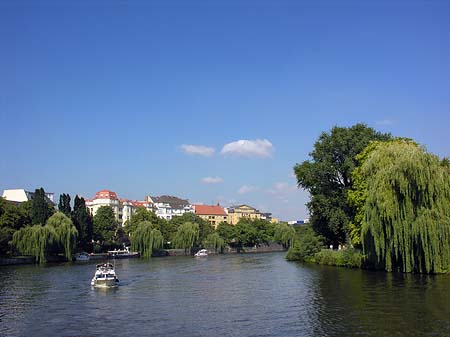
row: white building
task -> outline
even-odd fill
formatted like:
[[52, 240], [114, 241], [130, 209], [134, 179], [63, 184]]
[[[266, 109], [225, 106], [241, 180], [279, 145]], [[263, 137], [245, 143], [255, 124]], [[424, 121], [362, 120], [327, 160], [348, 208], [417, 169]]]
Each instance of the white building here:
[[[34, 192], [30, 192], [23, 189], [10, 189], [8, 190], [4, 190], [3, 193], [2, 197], [7, 200], [10, 201], [20, 203], [28, 201], [33, 199], [34, 195]], [[52, 202], [50, 203], [54, 204], [54, 193], [51, 193], [45, 192], [46, 197], [48, 200], [46, 201]]]
[[96, 195], [91, 199], [86, 199], [86, 205], [90, 213], [94, 215], [101, 206], [108, 206], [112, 208], [118, 222], [120, 226], [124, 226], [126, 221], [131, 219], [132, 216], [137, 207], [144, 207], [149, 210], [154, 212], [159, 217], [167, 220], [171, 220], [173, 216], [181, 215], [185, 213], [193, 213], [194, 211], [188, 200], [182, 199], [176, 197], [170, 196], [153, 197], [147, 196], [144, 201], [139, 201], [124, 199], [119, 199], [116, 193], [109, 190], [103, 190], [96, 193]]
[[130, 220], [134, 210], [138, 206], [137, 204], [141, 205], [141, 202], [137, 202], [125, 199], [119, 199], [116, 193], [109, 190], [104, 190], [97, 192], [93, 198], [85, 200], [86, 205], [91, 215], [95, 215], [98, 209], [103, 206], [107, 206], [111, 207], [116, 217], [116, 220], [119, 224], [119, 226], [123, 226], [127, 220]]
[[194, 209], [187, 199], [182, 199], [172, 196], [167, 196], [153, 197], [147, 196], [145, 200], [152, 205], [152, 209], [158, 217], [163, 218], [167, 220], [171, 220], [173, 216], [180, 216], [185, 213], [194, 213]]

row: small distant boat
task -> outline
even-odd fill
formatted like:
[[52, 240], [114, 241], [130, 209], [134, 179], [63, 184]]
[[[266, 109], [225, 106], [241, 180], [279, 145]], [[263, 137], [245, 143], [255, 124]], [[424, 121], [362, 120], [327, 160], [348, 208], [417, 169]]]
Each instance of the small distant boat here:
[[206, 249], [202, 249], [200, 250], [196, 253], [193, 255], [196, 257], [204, 257], [208, 256], [208, 251]]
[[137, 252], [130, 252], [129, 247], [124, 247], [124, 249], [122, 250], [118, 250], [116, 249], [108, 252], [109, 257], [112, 258], [116, 259], [127, 258], [139, 257], [139, 253]]
[[119, 285], [119, 280], [115, 272], [114, 267], [111, 263], [105, 263], [101, 264], [96, 264], [96, 271], [94, 276], [91, 281], [91, 286], [103, 288], [115, 287]]
[[82, 252], [75, 255], [75, 261], [88, 261], [90, 260], [90, 256], [89, 254], [85, 252]]

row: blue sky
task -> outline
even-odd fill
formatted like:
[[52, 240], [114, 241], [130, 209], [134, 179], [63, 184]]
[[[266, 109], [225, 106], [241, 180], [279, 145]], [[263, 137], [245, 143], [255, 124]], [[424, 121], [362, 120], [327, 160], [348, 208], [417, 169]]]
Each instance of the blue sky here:
[[449, 156], [450, 88], [450, 3], [446, 1], [326, 1], [44, 1], [38, 2], [0, 0], [0, 134], [3, 140], [0, 168], [0, 189], [19, 188], [33, 189], [42, 186], [48, 191], [93, 196], [96, 191], [106, 188], [125, 198], [143, 199], [145, 195], [176, 195], [194, 202], [230, 204], [248, 203], [284, 220], [307, 218], [307, 193], [296, 189], [291, 167], [305, 160], [319, 134], [335, 125], [350, 126], [361, 121], [381, 131], [413, 138], [439, 156]]

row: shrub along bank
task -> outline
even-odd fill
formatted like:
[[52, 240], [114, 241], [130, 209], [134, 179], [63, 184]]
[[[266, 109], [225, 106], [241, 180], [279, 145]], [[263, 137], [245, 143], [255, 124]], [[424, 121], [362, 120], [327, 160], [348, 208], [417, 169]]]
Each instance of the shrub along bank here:
[[364, 256], [360, 251], [353, 248], [347, 248], [340, 250], [324, 249], [323, 238], [315, 233], [310, 226], [304, 226], [297, 229], [297, 238], [294, 244], [288, 251], [286, 258], [291, 261], [299, 261], [316, 263], [322, 265], [339, 266], [353, 268], [362, 268], [367, 266], [364, 263]]

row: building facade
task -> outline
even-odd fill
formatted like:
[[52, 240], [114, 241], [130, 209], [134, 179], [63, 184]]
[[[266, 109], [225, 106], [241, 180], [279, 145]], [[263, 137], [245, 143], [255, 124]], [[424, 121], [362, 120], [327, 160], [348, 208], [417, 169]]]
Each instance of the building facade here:
[[[231, 225], [236, 225], [242, 217], [243, 218], [253, 220], [257, 220], [262, 218], [262, 216], [262, 214], [256, 209], [250, 206], [246, 205], [240, 205], [236, 206], [232, 206], [227, 208], [227, 212], [229, 217], [229, 221]], [[265, 219], [267, 219], [267, 215], [270, 214], [271, 213], [266, 213], [266, 216], [263, 217]]]
[[[118, 198], [116, 193], [109, 190], [102, 190], [97, 192], [93, 198], [85, 200], [86, 207], [91, 215], [94, 216], [97, 212], [100, 207], [105, 206], [111, 207], [114, 213], [119, 226], [123, 226], [126, 220], [123, 219], [124, 206], [122, 202]], [[129, 210], [128, 205], [125, 205], [126, 211], [126, 215]]]
[[[7, 200], [12, 202], [19, 203], [25, 202], [33, 199], [34, 195], [34, 192], [30, 192], [23, 189], [10, 189], [8, 190], [4, 190], [3, 193], [2, 197]], [[47, 200], [50, 204], [54, 205], [54, 193], [45, 192], [45, 195]]]
[[108, 206], [112, 208], [118, 222], [120, 226], [124, 226], [127, 220], [131, 220], [132, 215], [138, 207], [143, 207], [150, 211], [154, 212], [159, 217], [167, 220], [171, 220], [173, 216], [177, 216], [186, 213], [194, 213], [193, 206], [189, 204], [188, 200], [171, 196], [151, 197], [147, 195], [143, 201], [124, 199], [119, 199], [116, 193], [109, 190], [103, 190], [96, 193], [94, 197], [90, 199], [86, 199], [86, 205], [91, 215], [95, 215], [98, 209], [103, 206]]
[[181, 199], [177, 197], [171, 196], [156, 196], [152, 197], [148, 196], [145, 198], [152, 204], [152, 209], [158, 217], [163, 218], [167, 220], [171, 220], [173, 216], [180, 216], [186, 213], [194, 213], [194, 209], [187, 199]]
[[218, 225], [222, 222], [229, 223], [229, 217], [224, 208], [219, 205], [214, 206], [206, 205], [194, 205], [195, 214], [201, 218], [209, 222], [216, 230]]

